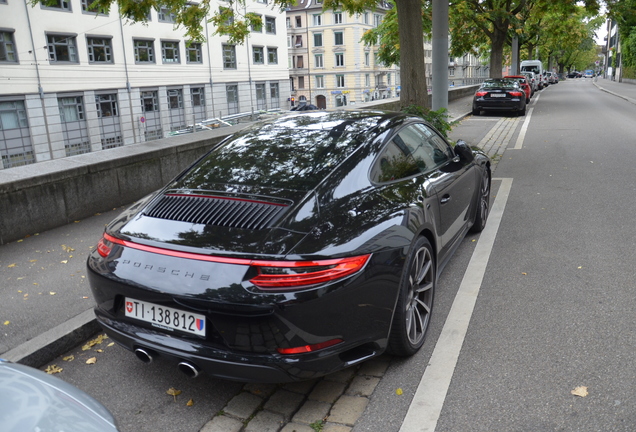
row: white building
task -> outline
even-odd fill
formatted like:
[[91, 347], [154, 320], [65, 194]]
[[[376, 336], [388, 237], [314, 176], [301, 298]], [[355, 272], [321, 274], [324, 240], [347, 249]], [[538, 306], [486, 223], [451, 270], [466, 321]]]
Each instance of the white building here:
[[[55, 6], [29, 6], [25, 0], [0, 0], [0, 169], [161, 138], [170, 132], [210, 117], [221, 117], [263, 109], [287, 108], [290, 90], [287, 62], [287, 37], [284, 12], [266, 5], [266, 0], [247, 0], [247, 10], [263, 16], [263, 28], [253, 30], [244, 45], [229, 45], [226, 37], [213, 35], [214, 27], [205, 28], [208, 43], [187, 43], [184, 28], [174, 28], [174, 17], [166, 10], [151, 10], [148, 24], [134, 24], [120, 17], [115, 5], [106, 15], [88, 11], [91, 0], [57, 0]], [[226, 4], [212, 0], [213, 7]]]

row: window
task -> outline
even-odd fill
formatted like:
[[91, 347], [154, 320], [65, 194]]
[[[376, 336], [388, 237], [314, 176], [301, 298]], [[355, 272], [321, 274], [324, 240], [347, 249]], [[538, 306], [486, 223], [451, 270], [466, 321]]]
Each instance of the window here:
[[390, 86], [392, 83], [391, 73], [388, 73], [387, 76], [387, 84]]
[[187, 61], [189, 63], [202, 63], [202, 47], [201, 43], [189, 42], [191, 43], [186, 43], [186, 47]]
[[41, 2], [42, 8], [49, 9], [57, 9], [71, 12], [71, 7], [70, 0], [58, 0], [44, 1], [44, 0]]
[[239, 111], [238, 87], [235, 83], [231, 85], [226, 85], [226, 93], [228, 108], [228, 114], [237, 114]]
[[253, 47], [253, 63], [256, 64], [264, 64], [264, 48], [262, 47]]
[[334, 32], [334, 44], [337, 45], [342, 45], [344, 44], [343, 37], [343, 32]]
[[279, 108], [280, 106], [279, 91], [279, 84], [277, 83], [270, 83], [270, 99], [271, 107], [274, 108]]
[[365, 24], [369, 24], [369, 14], [368, 12], [364, 12], [362, 16], [363, 16], [363, 23]]
[[343, 67], [345, 66], [344, 57], [344, 53], [336, 53], [335, 56], [335, 66], [338, 67]]
[[256, 83], [255, 86], [256, 95], [257, 109], [262, 110], [266, 110], [267, 108], [266, 97], [266, 84], [264, 83]]
[[182, 90], [178, 89], [171, 89], [173, 90], [168, 90], [168, 105], [170, 109], [178, 109], [183, 108], [183, 94]]
[[382, 16], [378, 14], [374, 14], [374, 27], [378, 27], [381, 24], [382, 20]]
[[291, 28], [292, 27], [291, 24], [291, 19], [292, 18], [288, 17], [286, 19], [286, 26], [287, 28]]
[[325, 87], [324, 82], [324, 76], [320, 75], [316, 75], [318, 76], [315, 76], [315, 82], [316, 88], [323, 88]]
[[314, 14], [313, 17], [313, 25], [316, 26], [321, 26], [322, 24], [322, 15], [320, 14]]
[[97, 9], [95, 4], [94, 6], [95, 0], [82, 0], [81, 3], [82, 11], [94, 14], [108, 15], [108, 9], [98, 8]]
[[333, 23], [336, 24], [342, 24], [343, 22], [343, 17], [342, 12], [334, 12], [333, 17]]
[[262, 17], [263, 16], [259, 15], [258, 16], [261, 20], [261, 22], [253, 22], [251, 25], [251, 31], [261, 33], [263, 28]]
[[0, 103], [0, 130], [5, 130], [23, 128], [28, 127], [28, 125], [25, 107], [23, 101], [4, 101]]
[[302, 35], [296, 35], [295, 40], [295, 47], [298, 48], [299, 48], [303, 46], [303, 42]]
[[267, 49], [268, 57], [268, 63], [271, 64], [278, 64], [277, 49], [278, 48], [269, 48]]
[[179, 42], [173, 41], [161, 41], [162, 51], [162, 59], [163, 63], [180, 63], [179, 48]]
[[134, 44], [135, 60], [136, 63], [155, 63], [154, 52], [154, 40], [144, 40], [138, 39], [133, 41]]
[[364, 55], [364, 65], [368, 67], [369, 65], [370, 67], [370, 54], [369, 52], [365, 52]]
[[227, 45], [223, 44], [223, 63], [225, 69], [236, 69], [236, 53], [234, 45]]
[[158, 91], [141, 91], [141, 102], [143, 109], [144, 114], [152, 112], [159, 112], [158, 95]]
[[171, 23], [175, 23], [176, 19], [176, 17], [174, 13], [170, 11], [171, 10], [167, 7], [163, 6], [158, 11], [158, 21], [160, 22]]
[[87, 45], [89, 62], [94, 63], [113, 63], [112, 52], [112, 42], [110, 38], [106, 38], [96, 37], [87, 36]]
[[380, 66], [384, 66], [384, 65], [382, 61], [379, 56], [379, 54], [376, 50], [376, 52], [374, 52], [374, 57], [375, 65]]
[[298, 28], [302, 27], [302, 21], [301, 16], [296, 16], [295, 19], [295, 26]]
[[337, 88], [341, 88], [345, 87], [345, 76], [343, 75], [336, 75], [336, 86]]
[[15, 50], [15, 45], [13, 35], [13, 31], [0, 31], [0, 62], [17, 62], [17, 58]]
[[201, 107], [205, 106], [205, 92], [203, 87], [199, 87], [197, 88], [192, 88], [191, 91], [192, 105], [195, 107]]
[[266, 33], [271, 34], [276, 34], [276, 19], [273, 17], [266, 17], [265, 20], [265, 27]]
[[35, 161], [24, 101], [22, 100], [0, 102], [0, 152], [3, 168], [10, 168], [34, 163]]
[[304, 68], [304, 57], [302, 56], [297, 56], [296, 59], [296, 68], [300, 68], [300, 69]]
[[370, 87], [370, 74], [365, 74], [365, 85], [366, 87]]
[[324, 66], [323, 59], [323, 55], [321, 54], [316, 54], [315, 57], [315, 67], [318, 68], [323, 68]]
[[66, 157], [90, 152], [90, 141], [84, 115], [83, 98], [80, 96], [64, 97], [58, 98], [58, 105], [62, 124], [62, 128], [65, 144]]
[[73, 35], [53, 35], [49, 34], [47, 37], [47, 43], [50, 62], [72, 62], [77, 63], [78, 59], [76, 45], [76, 37]]
[[323, 37], [322, 33], [314, 33], [314, 46], [317, 47], [322, 47], [323, 45]]
[[97, 112], [98, 118], [111, 117], [118, 116], [117, 94], [106, 94], [104, 95], [97, 95], [95, 96], [97, 108]]

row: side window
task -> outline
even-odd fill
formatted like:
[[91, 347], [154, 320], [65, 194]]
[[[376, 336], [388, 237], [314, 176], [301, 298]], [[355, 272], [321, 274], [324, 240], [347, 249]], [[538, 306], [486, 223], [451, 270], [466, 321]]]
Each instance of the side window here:
[[453, 154], [451, 149], [447, 142], [435, 131], [429, 127], [423, 124], [418, 124], [416, 125], [426, 138], [426, 140], [432, 149], [433, 161], [436, 167], [437, 166], [444, 164], [453, 158]]

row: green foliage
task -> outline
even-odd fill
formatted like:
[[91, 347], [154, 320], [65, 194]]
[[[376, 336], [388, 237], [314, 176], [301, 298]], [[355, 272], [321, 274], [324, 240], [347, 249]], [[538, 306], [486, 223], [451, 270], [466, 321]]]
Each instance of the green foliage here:
[[313, 429], [316, 432], [322, 432], [324, 427], [324, 421], [320, 420], [310, 424], [309, 427]]
[[431, 110], [425, 111], [421, 106], [411, 105], [402, 109], [403, 112], [420, 117], [426, 120], [446, 138], [448, 138], [448, 134], [457, 123], [453, 121], [449, 122], [450, 117], [446, 108], [441, 108], [437, 110]]

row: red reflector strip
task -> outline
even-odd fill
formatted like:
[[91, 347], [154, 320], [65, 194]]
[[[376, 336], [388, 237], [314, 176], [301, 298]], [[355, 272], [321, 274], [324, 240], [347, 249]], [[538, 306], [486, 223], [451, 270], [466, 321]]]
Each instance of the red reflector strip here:
[[277, 348], [277, 351], [281, 354], [287, 355], [292, 354], [296, 354], [307, 353], [315, 351], [329, 347], [343, 342], [343, 339], [334, 339], [316, 344], [307, 345], [298, 347], [288, 348]]
[[106, 242], [147, 252], [160, 254], [179, 258], [238, 265], [248, 265], [262, 268], [297, 269], [315, 267], [319, 270], [287, 274], [264, 274], [259, 270], [259, 274], [249, 281], [260, 288], [281, 289], [319, 284], [350, 275], [362, 269], [371, 255], [366, 255], [334, 259], [309, 261], [280, 261], [258, 260], [212, 256], [188, 252], [184, 252], [151, 246], [143, 245], [120, 239], [105, 233], [98, 246], [98, 252], [105, 257], [110, 253], [111, 246], [107, 246]]

